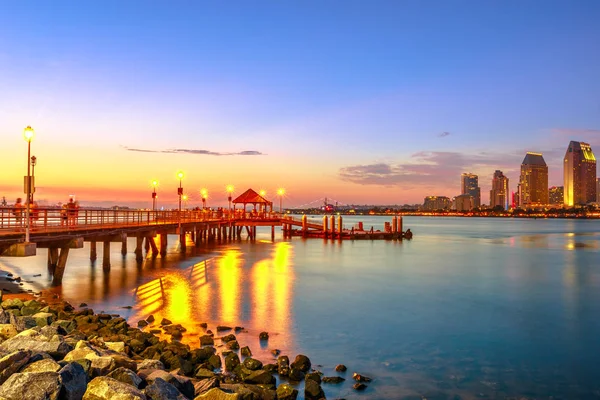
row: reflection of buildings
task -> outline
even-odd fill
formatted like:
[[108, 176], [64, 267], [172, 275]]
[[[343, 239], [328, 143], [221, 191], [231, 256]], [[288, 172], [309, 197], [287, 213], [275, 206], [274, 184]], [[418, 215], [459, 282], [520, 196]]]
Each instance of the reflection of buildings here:
[[445, 210], [449, 209], [451, 205], [451, 201], [448, 197], [444, 196], [428, 196], [424, 198], [423, 210]]
[[501, 206], [504, 210], [508, 208], [509, 193], [508, 189], [509, 179], [504, 175], [502, 171], [496, 170], [493, 177], [492, 182], [492, 188], [490, 191], [490, 207], [493, 208], [497, 206]]
[[527, 152], [521, 166], [521, 172], [519, 184], [519, 205], [523, 206], [548, 205], [548, 168], [541, 153], [537, 153]]
[[561, 186], [554, 186], [550, 188], [549, 189], [549, 204], [556, 205], [563, 205], [564, 201], [564, 188]]
[[478, 176], [474, 174], [468, 173], [461, 173], [461, 195], [469, 195], [473, 197], [473, 207], [478, 208], [481, 206], [481, 200], [480, 189], [478, 185]]
[[566, 152], [564, 159], [564, 202], [565, 206], [584, 205], [596, 201], [597, 188], [596, 173], [596, 159], [589, 144], [582, 142], [571, 141]]

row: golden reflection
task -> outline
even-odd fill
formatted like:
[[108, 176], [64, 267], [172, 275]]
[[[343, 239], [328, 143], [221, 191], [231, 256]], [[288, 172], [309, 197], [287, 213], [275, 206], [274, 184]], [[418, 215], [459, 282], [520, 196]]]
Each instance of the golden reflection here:
[[280, 242], [275, 245], [273, 258], [274, 268], [273, 274], [274, 280], [274, 303], [275, 307], [274, 318], [274, 326], [287, 329], [289, 323], [289, 319], [291, 304], [291, 295], [290, 290], [294, 276], [290, 263], [292, 248], [289, 242]]
[[172, 274], [162, 279], [166, 281], [165, 286], [166, 308], [165, 312], [166, 318], [170, 319], [173, 323], [185, 323], [191, 321], [191, 289], [188, 280], [176, 274]]
[[252, 269], [252, 279], [253, 285], [252, 292], [254, 312], [255, 324], [266, 326], [264, 324], [268, 321], [269, 313], [268, 307], [269, 305], [269, 288], [271, 279], [270, 260], [262, 260], [256, 263], [255, 263]]
[[205, 260], [195, 265], [194, 265], [191, 279], [196, 297], [196, 303], [199, 308], [199, 314], [205, 316], [212, 309], [211, 305], [212, 295], [212, 289], [209, 283], [209, 274], [213, 265], [213, 259], [209, 260]]
[[238, 320], [240, 297], [241, 273], [240, 269], [242, 263], [240, 251], [235, 249], [228, 249], [225, 253], [218, 261], [218, 266], [217, 273], [221, 291], [220, 295], [221, 305], [221, 310], [220, 314], [223, 323], [234, 323]]

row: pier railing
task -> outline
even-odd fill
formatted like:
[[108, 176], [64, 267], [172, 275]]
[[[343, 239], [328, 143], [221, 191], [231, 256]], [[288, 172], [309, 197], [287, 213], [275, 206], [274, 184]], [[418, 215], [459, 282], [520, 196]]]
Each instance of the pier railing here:
[[[176, 211], [178, 210], [157, 211], [147, 210], [95, 209], [84, 208], [78, 209], [52, 208], [38, 208], [30, 210], [30, 232], [37, 233], [119, 227], [158, 225], [167, 224], [214, 221], [214, 222], [265, 219], [275, 219], [280, 218], [280, 213], [250, 212], [238, 210], [234, 213], [227, 210], [211, 210], [205, 209]], [[26, 217], [25, 208], [17, 209], [5, 207], [0, 207], [0, 234], [6, 234], [24, 232], [26, 225]]]

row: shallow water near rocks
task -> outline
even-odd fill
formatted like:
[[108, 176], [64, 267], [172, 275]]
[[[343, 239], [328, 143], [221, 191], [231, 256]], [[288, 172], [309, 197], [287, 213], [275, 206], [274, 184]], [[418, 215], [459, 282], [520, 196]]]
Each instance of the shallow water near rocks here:
[[[415, 233], [413, 241], [328, 241], [296, 238], [270, 243], [270, 231], [259, 232], [259, 240], [253, 243], [245, 241], [191, 250], [181, 256], [176, 236], [169, 237], [169, 253], [165, 259], [146, 259], [140, 266], [135, 261], [133, 241], [129, 243], [131, 253], [122, 258], [119, 246], [113, 245], [112, 266], [109, 272], [89, 262], [89, 248], [71, 251], [62, 287], [52, 289], [75, 305], [85, 302], [96, 311], [116, 312], [126, 317], [132, 325], [152, 314], [156, 317], [155, 327], [163, 317], [188, 328], [183, 341], [195, 346], [204, 330], [198, 324], [205, 321], [216, 334], [216, 325], [243, 326], [246, 331], [237, 334], [241, 346], [248, 345], [262, 362], [273, 362], [272, 348], [292, 357], [299, 353], [308, 355], [314, 366], [328, 376], [342, 375], [348, 380], [340, 385], [322, 384], [328, 398], [410, 399], [501, 398], [510, 397], [582, 399], [600, 398], [600, 369], [596, 367], [600, 351], [600, 221], [587, 220], [453, 218], [404, 217], [404, 226]], [[0, 268], [34, 282], [23, 287], [38, 290], [51, 287], [46, 270], [46, 250], [38, 250], [38, 256], [26, 259], [0, 258]], [[358, 221], [381, 230], [388, 217], [344, 217], [347, 228]], [[353, 371], [375, 378], [365, 392], [357, 393], [351, 388]], [[335, 373], [334, 368], [339, 362], [349, 366], [346, 374]], [[260, 343], [257, 336], [262, 330], [270, 332], [269, 341]]]

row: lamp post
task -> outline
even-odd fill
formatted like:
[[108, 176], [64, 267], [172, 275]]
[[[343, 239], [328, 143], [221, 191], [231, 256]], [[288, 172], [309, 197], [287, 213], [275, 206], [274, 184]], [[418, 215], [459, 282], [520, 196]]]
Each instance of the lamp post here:
[[34, 172], [36, 164], [37, 164], [37, 158], [36, 156], [32, 156], [30, 160], [31, 160], [32, 172], [31, 171], [32, 183], [32, 188], [30, 198], [31, 196], [31, 203], [33, 204], [34, 199], [35, 187], [35, 172]]
[[229, 185], [227, 186], [228, 198], [228, 212], [230, 215], [231, 211], [232, 193], [233, 193], [234, 189], [234, 187], [233, 185]]
[[187, 203], [188, 197], [187, 195], [183, 195], [182, 198], [183, 198], [184, 206], [184, 210], [187, 210]]
[[282, 212], [282, 199], [285, 193], [285, 189], [281, 188], [279, 189], [278, 189], [277, 193], [280, 199], [280, 205], [279, 209], [280, 215]]
[[152, 182], [153, 190], [152, 195], [153, 207], [153, 211], [157, 210], [156, 209], [156, 197], [157, 199], [156, 187], [158, 186], [158, 182], [157, 180], [153, 180]]
[[178, 222], [179, 232], [181, 232], [181, 213], [182, 199], [183, 193], [182, 180], [184, 176], [184, 172], [180, 171], [176, 174], [179, 179], [179, 186], [177, 191], [179, 199], [178, 214]]
[[24, 137], [28, 144], [27, 167], [27, 176], [25, 180], [25, 191], [27, 196], [26, 213], [26, 231], [25, 242], [29, 244], [30, 238], [30, 210], [31, 188], [31, 177], [30, 173], [31, 165], [31, 142], [35, 134], [34, 129], [28, 126], [24, 130]]
[[207, 189], [203, 188], [202, 190], [201, 188], [201, 194], [203, 206], [203, 210], [204, 209], [206, 208], [206, 201], [208, 196], [208, 192]]

